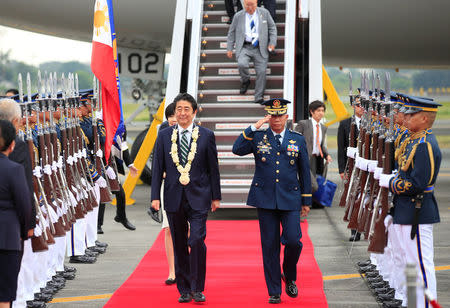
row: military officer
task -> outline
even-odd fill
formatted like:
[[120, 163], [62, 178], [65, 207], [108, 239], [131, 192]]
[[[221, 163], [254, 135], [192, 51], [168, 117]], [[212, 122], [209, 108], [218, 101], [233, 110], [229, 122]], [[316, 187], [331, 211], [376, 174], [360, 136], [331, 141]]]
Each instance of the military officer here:
[[[407, 108], [405, 112], [405, 121], [409, 134], [400, 146], [400, 151], [397, 156], [398, 172], [393, 175], [380, 175], [380, 185], [389, 188], [394, 195], [393, 201], [395, 208], [393, 219], [393, 223], [399, 225], [398, 235], [406, 263], [416, 264], [418, 274], [417, 307], [428, 307], [429, 304], [424, 294], [424, 288], [428, 289], [436, 299], [436, 281], [433, 256], [433, 224], [440, 222], [438, 206], [433, 192], [441, 161], [441, 153], [436, 138], [432, 132], [431, 128], [435, 119], [439, 104], [435, 102], [421, 98], [405, 96], [404, 101]], [[403, 305], [407, 304], [405, 298]]]
[[[297, 277], [297, 264], [302, 250], [300, 220], [300, 215], [307, 216], [312, 202], [309, 161], [305, 139], [301, 134], [286, 129], [285, 125], [288, 118], [287, 111], [287, 105], [289, 101], [282, 99], [272, 99], [265, 102], [265, 110], [269, 113], [265, 117], [249, 127], [238, 137], [233, 146], [233, 153], [241, 156], [253, 153], [255, 160], [255, 172], [249, 193], [247, 204], [257, 208], [260, 228], [265, 278], [269, 296], [269, 303], [281, 303], [281, 279], [285, 281], [286, 285], [285, 290], [288, 296], [297, 298], [298, 292], [295, 282]], [[284, 246], [283, 274], [280, 268], [280, 241]], [[265, 130], [259, 130], [264, 123], [269, 123], [270, 128]], [[283, 231], [280, 238], [280, 223]]]

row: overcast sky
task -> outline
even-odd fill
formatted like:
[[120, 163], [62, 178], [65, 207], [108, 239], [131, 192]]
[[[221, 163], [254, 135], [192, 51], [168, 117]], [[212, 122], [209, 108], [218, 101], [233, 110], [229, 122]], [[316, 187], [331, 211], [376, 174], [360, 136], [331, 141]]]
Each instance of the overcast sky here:
[[2, 26], [0, 26], [0, 50], [3, 52], [10, 50], [10, 58], [14, 60], [20, 61], [36, 66], [44, 62], [51, 61], [59, 61], [63, 62], [76, 60], [85, 63], [89, 63], [91, 56], [91, 43], [83, 42], [44, 35]]

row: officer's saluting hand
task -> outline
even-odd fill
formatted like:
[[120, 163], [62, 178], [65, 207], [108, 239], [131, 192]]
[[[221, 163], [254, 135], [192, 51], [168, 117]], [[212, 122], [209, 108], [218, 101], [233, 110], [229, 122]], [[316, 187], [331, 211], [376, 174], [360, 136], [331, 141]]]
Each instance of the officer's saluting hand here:
[[[295, 283], [297, 274], [297, 264], [302, 248], [300, 222], [300, 211], [302, 216], [307, 216], [310, 208], [312, 198], [309, 159], [305, 139], [301, 134], [288, 130], [285, 127], [288, 118], [287, 111], [287, 106], [289, 102], [283, 99], [272, 99], [265, 102], [267, 114], [264, 118], [249, 127], [238, 137], [233, 146], [233, 153], [241, 156], [253, 153], [255, 160], [255, 172], [246, 204], [257, 207], [261, 236], [265, 277], [269, 295], [269, 303], [281, 303], [281, 278], [286, 281], [286, 293], [291, 297], [297, 297], [298, 291]], [[280, 242], [285, 246], [283, 268], [283, 275], [280, 270]], [[265, 130], [259, 130], [265, 123], [269, 123], [269, 128]], [[280, 223], [282, 227], [282, 234], [280, 238]]]

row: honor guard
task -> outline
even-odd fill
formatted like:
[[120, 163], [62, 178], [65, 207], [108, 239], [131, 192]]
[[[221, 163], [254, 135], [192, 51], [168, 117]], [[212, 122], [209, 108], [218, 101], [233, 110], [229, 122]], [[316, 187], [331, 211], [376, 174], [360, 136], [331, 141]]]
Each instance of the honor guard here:
[[[435, 119], [439, 104], [430, 100], [416, 97], [404, 96], [405, 116], [405, 122], [410, 134], [401, 143], [397, 158], [398, 171], [391, 175], [380, 175], [380, 185], [388, 188], [394, 195], [393, 203], [395, 208], [392, 222], [398, 226], [398, 235], [401, 250], [405, 258], [405, 264], [415, 264], [418, 272], [417, 303], [417, 307], [428, 307], [429, 303], [424, 294], [424, 288], [428, 289], [436, 299], [436, 281], [433, 256], [433, 224], [440, 222], [439, 210], [434, 194], [434, 187], [441, 163], [441, 153], [436, 138], [432, 132], [432, 126]], [[406, 294], [406, 284], [404, 284], [404, 294]], [[402, 304], [407, 304], [405, 299]]]
[[[282, 99], [273, 99], [263, 102], [268, 115], [249, 127], [238, 137], [233, 146], [232, 153], [241, 156], [253, 153], [255, 161], [255, 172], [248, 197], [247, 205], [257, 207], [260, 228], [265, 278], [269, 296], [269, 303], [281, 303], [281, 279], [286, 282], [285, 290], [288, 296], [297, 298], [298, 292], [295, 282], [297, 277], [297, 263], [302, 249], [300, 221], [300, 211], [304, 217], [309, 211], [312, 199], [309, 161], [305, 139], [301, 134], [286, 129], [285, 125], [288, 117], [287, 112], [287, 105], [289, 101]], [[283, 266], [280, 270], [280, 242], [285, 246]], [[265, 130], [259, 130], [264, 123], [269, 123], [269, 128]], [[282, 227], [282, 234], [280, 238], [280, 223]]]

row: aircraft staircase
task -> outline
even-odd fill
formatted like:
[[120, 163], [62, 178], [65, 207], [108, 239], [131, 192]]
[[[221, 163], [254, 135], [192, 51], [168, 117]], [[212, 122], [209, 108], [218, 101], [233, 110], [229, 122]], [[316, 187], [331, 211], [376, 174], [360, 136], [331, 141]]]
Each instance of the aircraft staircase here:
[[[245, 128], [262, 118], [265, 114], [264, 107], [254, 103], [254, 70], [251, 69], [252, 77], [249, 89], [245, 95], [239, 95], [240, 79], [235, 57], [229, 59], [226, 55], [227, 47], [228, 19], [223, 0], [205, 0], [203, 4], [203, 15], [201, 23], [200, 46], [200, 60], [198, 66], [197, 98], [200, 106], [196, 119], [201, 125], [215, 131], [221, 176], [222, 200], [221, 207], [246, 207], [246, 202], [254, 171], [254, 165], [253, 154], [242, 157], [234, 155], [231, 151], [234, 141]], [[284, 77], [284, 56], [286, 0], [277, 0], [277, 40], [276, 53], [270, 56], [267, 71], [267, 81], [264, 99], [283, 97]]]

